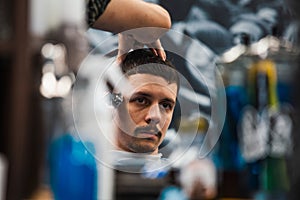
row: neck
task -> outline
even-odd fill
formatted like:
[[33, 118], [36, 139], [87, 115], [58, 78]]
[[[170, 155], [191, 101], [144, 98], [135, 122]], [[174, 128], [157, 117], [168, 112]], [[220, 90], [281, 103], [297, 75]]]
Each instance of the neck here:
[[127, 148], [125, 148], [119, 145], [118, 144], [116, 150], [128, 152], [133, 153], [139, 153], [151, 155], [157, 155], [158, 153], [158, 149], [156, 149], [152, 152], [136, 152], [131, 150]]

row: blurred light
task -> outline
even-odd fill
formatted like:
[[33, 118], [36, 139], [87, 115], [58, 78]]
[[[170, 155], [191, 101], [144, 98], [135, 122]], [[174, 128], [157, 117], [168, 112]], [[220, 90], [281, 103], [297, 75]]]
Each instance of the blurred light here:
[[53, 97], [53, 96], [50, 92], [49, 94], [49, 90], [48, 92], [41, 84], [40, 88], [40, 92], [42, 95], [43, 96], [49, 99]]
[[43, 45], [41, 52], [44, 57], [47, 58], [52, 58], [54, 51], [54, 45], [50, 43], [45, 43], [47, 44]]
[[72, 81], [71, 77], [67, 76], [63, 76], [57, 83], [57, 88], [56, 90], [57, 96], [63, 97], [67, 95], [70, 91], [72, 86]]
[[40, 93], [45, 94], [47, 94], [43, 96], [48, 97], [50, 95], [51, 95], [55, 94], [57, 81], [56, 82], [56, 78], [54, 74], [50, 72], [47, 73], [45, 73], [42, 77], [42, 81], [41, 88], [42, 86], [41, 90], [44, 91]]
[[260, 40], [256, 43], [252, 44], [252, 51], [255, 55], [259, 55], [263, 57], [265, 57], [267, 54], [269, 47], [269, 41], [266, 39], [262, 39]]
[[56, 79], [55, 75], [53, 73], [49, 72], [47, 73], [45, 73], [42, 78], [42, 82], [43, 88], [44, 86], [47, 90], [51, 91], [55, 91], [56, 83], [57, 82]]
[[280, 40], [279, 39], [274, 37], [270, 37], [269, 39], [268, 37], [269, 45], [270, 47], [279, 49], [279, 48], [281, 44]]
[[43, 96], [47, 98], [60, 97], [64, 97], [68, 95], [71, 90], [73, 83], [72, 76], [66, 75], [62, 77], [57, 81], [56, 77], [55, 77], [54, 73], [50, 72], [46, 72], [42, 77], [42, 83], [40, 87], [40, 91]]
[[64, 45], [60, 44], [56, 44], [58, 45], [54, 45], [53, 57], [52, 57], [53, 59], [60, 58], [65, 54], [65, 49]]
[[263, 58], [267, 57], [270, 52], [271, 51], [275, 52], [279, 51], [281, 43], [279, 39], [272, 36], [268, 36], [264, 38], [263, 38], [257, 42], [253, 44], [252, 44], [251, 48], [254, 55], [258, 55]]
[[245, 46], [241, 45], [238, 45], [234, 47], [227, 51], [222, 55], [221, 60], [222, 62], [229, 63], [234, 61], [245, 52], [246, 49]]

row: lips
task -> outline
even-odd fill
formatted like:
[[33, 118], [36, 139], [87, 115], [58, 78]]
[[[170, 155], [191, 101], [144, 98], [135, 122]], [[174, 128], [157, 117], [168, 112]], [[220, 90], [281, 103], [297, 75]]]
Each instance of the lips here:
[[150, 138], [148, 139], [152, 138], [155, 139], [153, 138], [158, 138], [159, 136], [159, 134], [158, 133], [148, 132], [141, 132], [137, 134], [136, 137], [141, 138]]
[[162, 134], [161, 133], [158, 129], [154, 128], [156, 129], [145, 127], [138, 127], [134, 132], [134, 136], [138, 138], [152, 139], [159, 138], [160, 138]]

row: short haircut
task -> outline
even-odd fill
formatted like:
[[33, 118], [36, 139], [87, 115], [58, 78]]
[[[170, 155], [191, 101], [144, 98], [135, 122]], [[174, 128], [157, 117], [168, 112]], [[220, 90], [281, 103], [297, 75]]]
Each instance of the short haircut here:
[[127, 54], [121, 65], [122, 70], [125, 75], [128, 76], [135, 74], [150, 74], [156, 76], [162, 77], [163, 78], [169, 83], [176, 83], [177, 85], [177, 92], [178, 92], [180, 84], [179, 75], [177, 71], [171, 62], [167, 60], [164, 61], [162, 58], [156, 55], [149, 49], [138, 49], [132, 51]]

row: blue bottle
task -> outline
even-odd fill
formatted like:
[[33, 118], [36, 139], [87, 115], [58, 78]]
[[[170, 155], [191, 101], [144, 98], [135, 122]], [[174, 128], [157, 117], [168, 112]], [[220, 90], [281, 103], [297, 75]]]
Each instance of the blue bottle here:
[[[87, 151], [83, 143], [80, 141], [76, 141], [71, 134], [67, 133], [62, 135], [58, 138], [54, 139], [50, 145], [49, 156], [50, 185], [55, 199], [58, 200], [90, 200], [97, 199], [97, 172], [96, 163], [94, 157]], [[89, 145], [88, 143], [85, 145]], [[90, 145], [89, 149], [91, 149]]]

